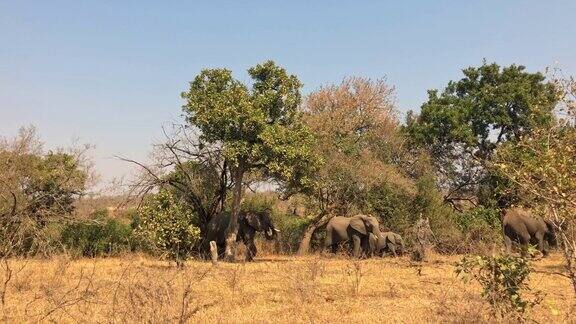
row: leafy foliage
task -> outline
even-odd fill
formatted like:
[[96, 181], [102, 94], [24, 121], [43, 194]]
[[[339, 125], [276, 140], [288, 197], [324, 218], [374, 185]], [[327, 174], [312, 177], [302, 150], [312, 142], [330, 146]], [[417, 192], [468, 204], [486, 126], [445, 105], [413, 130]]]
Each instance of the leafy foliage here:
[[70, 154], [49, 152], [48, 154], [42, 157], [36, 157], [33, 163], [34, 168], [28, 178], [28, 182], [23, 191], [30, 203], [27, 207], [27, 212], [40, 221], [48, 217], [53, 216], [70, 214], [74, 209], [73, 202], [83, 194], [87, 178], [87, 174], [83, 170], [79, 169], [78, 160]]
[[218, 163], [219, 156], [216, 160], [204, 161], [188, 160], [188, 161], [176, 163], [176, 167], [169, 173], [163, 177], [162, 181], [170, 185], [164, 186], [166, 190], [169, 190], [176, 200], [190, 208], [198, 217], [194, 218], [194, 225], [204, 231], [211, 218], [223, 209], [229, 184], [226, 178], [226, 170], [221, 169], [222, 165]]
[[503, 142], [516, 142], [539, 127], [550, 125], [553, 121], [553, 110], [559, 98], [557, 89], [553, 84], [544, 82], [545, 78], [541, 73], [528, 73], [523, 66], [517, 65], [501, 68], [496, 63], [490, 64], [485, 63], [478, 68], [472, 67], [463, 70], [464, 78], [458, 81], [451, 81], [441, 93], [436, 90], [430, 90], [427, 102], [422, 105], [420, 116], [409, 120], [406, 130], [415, 145], [429, 147], [437, 169], [442, 187], [449, 191], [445, 198], [451, 202], [468, 197], [475, 196], [477, 188], [487, 179], [486, 166], [496, 148]]
[[70, 251], [81, 256], [89, 257], [108, 256], [113, 256], [123, 252], [128, 252], [131, 250], [132, 236], [132, 227], [128, 224], [121, 222], [122, 221], [107, 216], [106, 210], [102, 210], [105, 212], [100, 212], [88, 220], [67, 224], [62, 231], [61, 236], [61, 243]]
[[515, 145], [506, 145], [498, 151], [494, 166], [505, 176], [518, 185], [526, 196], [536, 200], [551, 204], [559, 209], [576, 209], [576, 128], [569, 126], [560, 126], [547, 129], [540, 129], [529, 136], [525, 137]]
[[82, 148], [76, 151], [72, 150], [67, 151], [61, 150], [46, 153], [41, 149], [42, 144], [38, 138], [34, 128], [23, 128], [17, 137], [10, 140], [0, 138], [0, 239], [2, 243], [0, 255], [21, 254], [51, 253], [54, 238], [51, 234], [52, 230], [47, 228], [53, 223], [60, 223], [62, 219], [70, 216], [74, 210], [74, 202], [84, 194], [90, 176], [89, 167], [83, 157], [88, 147]]
[[209, 143], [222, 142], [224, 155], [231, 164], [244, 172], [253, 169], [262, 170], [266, 176], [279, 179], [292, 186], [301, 185], [305, 187], [310, 185], [309, 172], [314, 170], [315, 162], [318, 158], [310, 148], [313, 138], [309, 131], [300, 121], [300, 114], [297, 109], [301, 99], [300, 90], [301, 84], [294, 75], [288, 75], [285, 70], [270, 60], [247, 70], [253, 81], [251, 91], [239, 81], [233, 78], [231, 71], [226, 69], [212, 69], [204, 70], [191, 82], [189, 91], [181, 95], [187, 101], [183, 108], [189, 123], [200, 130], [200, 138]]
[[500, 213], [498, 210], [479, 206], [479, 207], [471, 209], [459, 214], [458, 221], [459, 226], [465, 231], [469, 231], [471, 229], [475, 227], [481, 226], [485, 226], [494, 229], [500, 229], [501, 225], [500, 220]]
[[527, 310], [531, 307], [538, 304], [541, 300], [537, 294], [536, 298], [529, 300], [525, 299], [523, 294], [530, 291], [527, 280], [531, 271], [530, 265], [525, 259], [511, 256], [466, 256], [456, 265], [456, 273], [466, 281], [472, 279], [476, 281], [481, 285], [483, 290], [482, 295], [487, 302], [491, 305], [494, 315], [504, 317], [514, 314], [519, 318], [524, 318]]
[[394, 89], [387, 85], [384, 80], [373, 80], [362, 78], [348, 78], [338, 85], [327, 86], [311, 94], [307, 100], [305, 120], [318, 139], [315, 148], [324, 158], [324, 163], [316, 175], [314, 195], [320, 209], [337, 214], [346, 214], [364, 207], [367, 194], [373, 188], [385, 183], [402, 191], [414, 192], [414, 184], [398, 167], [396, 163], [401, 154], [397, 115], [393, 100]]
[[175, 261], [180, 265], [184, 261], [189, 258], [200, 238], [200, 231], [198, 227], [194, 226], [196, 216], [192, 213], [179, 201], [175, 200], [174, 196], [167, 191], [161, 191], [150, 199], [142, 209], [140, 213], [137, 226], [135, 230], [137, 237], [150, 247], [154, 251]]

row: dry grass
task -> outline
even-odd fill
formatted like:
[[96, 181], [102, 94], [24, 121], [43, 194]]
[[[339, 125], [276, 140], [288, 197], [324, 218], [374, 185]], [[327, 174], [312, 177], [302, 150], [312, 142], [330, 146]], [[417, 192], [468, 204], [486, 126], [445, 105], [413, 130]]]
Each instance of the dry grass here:
[[[252, 263], [220, 264], [213, 268], [209, 262], [188, 262], [184, 270], [179, 270], [165, 262], [157, 261], [138, 256], [131, 256], [120, 259], [86, 259], [74, 261], [61, 257], [50, 260], [10, 260], [11, 278], [6, 287], [5, 303], [2, 307], [1, 320], [9, 322], [30, 322], [45, 321], [66, 322], [220, 322], [232, 323], [253, 322], [283, 322], [288, 323], [311, 322], [475, 322], [490, 321], [486, 305], [479, 296], [479, 287], [464, 284], [455, 276], [453, 265], [461, 256], [446, 257], [433, 255], [430, 262], [420, 267], [411, 264], [406, 257], [355, 261], [343, 258], [265, 256]], [[544, 301], [530, 312], [531, 317], [538, 322], [574, 322], [575, 300], [569, 281], [560, 275], [550, 273], [562, 270], [560, 254], [535, 262], [537, 272], [531, 276], [531, 286], [544, 292]], [[7, 272], [5, 268], [0, 282], [4, 282]]]

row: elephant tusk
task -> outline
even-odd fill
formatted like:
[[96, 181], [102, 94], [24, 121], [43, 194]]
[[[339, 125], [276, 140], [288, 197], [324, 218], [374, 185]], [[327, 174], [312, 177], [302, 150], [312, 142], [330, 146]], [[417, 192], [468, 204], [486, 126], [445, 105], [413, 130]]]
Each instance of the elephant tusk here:
[[275, 228], [272, 229], [278, 233], [281, 231]]

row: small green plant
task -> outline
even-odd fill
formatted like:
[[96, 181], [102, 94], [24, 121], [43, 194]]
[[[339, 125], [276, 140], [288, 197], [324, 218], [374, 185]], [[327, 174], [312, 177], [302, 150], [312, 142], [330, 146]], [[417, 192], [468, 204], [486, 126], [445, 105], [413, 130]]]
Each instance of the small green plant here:
[[492, 307], [493, 315], [501, 318], [512, 316], [518, 319], [524, 319], [528, 309], [536, 305], [541, 302], [540, 292], [536, 292], [534, 298], [529, 300], [522, 296], [531, 289], [526, 282], [531, 272], [531, 268], [528, 262], [522, 258], [510, 256], [465, 256], [456, 266], [456, 274], [466, 281], [473, 279], [478, 282], [483, 288], [482, 296]]
[[70, 251], [77, 255], [86, 257], [109, 256], [116, 255], [121, 252], [130, 251], [132, 235], [132, 228], [128, 225], [116, 219], [108, 217], [106, 213], [97, 212], [93, 215], [92, 219], [66, 224], [61, 234], [61, 243]]
[[199, 242], [200, 236], [200, 231], [198, 227], [194, 226], [196, 216], [184, 205], [179, 202], [167, 191], [162, 191], [152, 197], [141, 210], [135, 229], [136, 235], [140, 241], [151, 249], [159, 253], [176, 262], [178, 266], [182, 266], [184, 261], [189, 258], [195, 246]]

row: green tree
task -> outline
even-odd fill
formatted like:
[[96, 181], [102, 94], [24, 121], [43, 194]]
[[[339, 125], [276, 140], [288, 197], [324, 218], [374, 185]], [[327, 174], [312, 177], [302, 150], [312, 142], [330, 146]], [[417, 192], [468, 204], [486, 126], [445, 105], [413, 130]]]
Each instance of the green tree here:
[[35, 167], [30, 176], [24, 190], [28, 200], [27, 212], [39, 222], [44, 223], [50, 216], [67, 215], [72, 213], [74, 209], [74, 202], [83, 195], [88, 175], [85, 171], [79, 168], [79, 162], [77, 158], [70, 154], [59, 152], [50, 152], [42, 157], [37, 157], [34, 163]]
[[301, 99], [300, 89], [302, 85], [298, 79], [270, 60], [247, 70], [253, 82], [251, 89], [233, 77], [231, 71], [226, 69], [205, 69], [190, 84], [190, 89], [181, 96], [187, 101], [183, 108], [190, 126], [197, 128], [200, 133], [200, 140], [211, 144], [220, 143], [234, 185], [232, 193], [232, 215], [227, 233], [226, 258], [233, 259], [233, 249], [238, 228], [238, 218], [245, 174], [251, 171], [261, 171], [265, 178], [280, 180], [285, 189], [304, 188], [311, 186], [310, 174], [318, 159], [311, 149], [314, 139], [302, 122], [298, 109]]
[[44, 236], [44, 231], [50, 223], [58, 222], [64, 218], [71, 215], [74, 210], [74, 204], [84, 193], [90, 177], [89, 163], [82, 157], [89, 147], [67, 151], [61, 150], [46, 153], [41, 149], [42, 145], [34, 128], [22, 128], [15, 139], [6, 139], [0, 138], [0, 237], [2, 242], [0, 254], [5, 255], [27, 253], [48, 252], [50, 238]]
[[144, 245], [176, 262], [178, 266], [181, 266], [185, 260], [189, 258], [195, 246], [200, 238], [200, 229], [194, 225], [196, 216], [183, 204], [179, 201], [168, 191], [164, 190], [149, 199], [139, 213], [138, 223], [135, 229], [135, 234], [141, 241]]
[[428, 91], [428, 101], [422, 105], [420, 115], [415, 117], [411, 113], [405, 129], [415, 145], [429, 148], [438, 172], [440, 186], [447, 192], [444, 200], [454, 204], [460, 200], [475, 199], [480, 185], [493, 181], [492, 187], [498, 186], [498, 179], [491, 179], [487, 173], [486, 162], [490, 160], [495, 149], [503, 142], [516, 142], [537, 127], [544, 127], [554, 122], [553, 110], [559, 98], [557, 88], [551, 83], [545, 82], [545, 77], [540, 73], [527, 73], [524, 66], [514, 65], [502, 68], [495, 63], [490, 64], [484, 63], [479, 67], [470, 67], [463, 70], [464, 77], [458, 81], [450, 81], [443, 91], [432, 90]]

